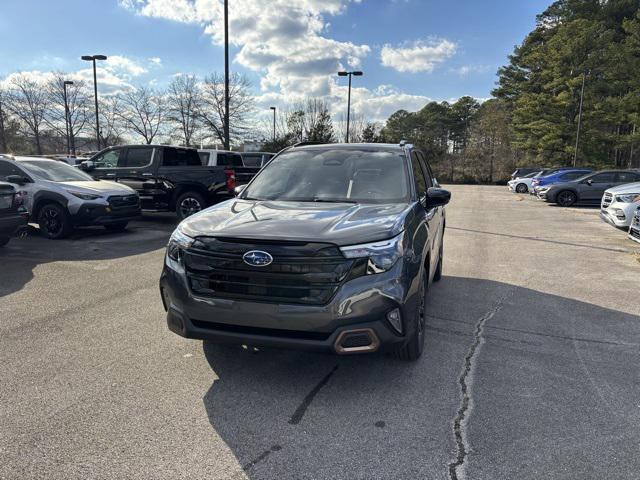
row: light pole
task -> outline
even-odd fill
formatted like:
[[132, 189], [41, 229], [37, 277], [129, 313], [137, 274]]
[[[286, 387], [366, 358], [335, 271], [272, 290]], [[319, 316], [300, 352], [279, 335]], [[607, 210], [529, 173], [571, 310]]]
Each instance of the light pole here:
[[96, 129], [96, 133], [97, 149], [100, 150], [100, 136], [99, 121], [98, 100], [97, 85], [96, 64], [96, 60], [107, 60], [107, 56], [103, 55], [86, 55], [81, 57], [82, 60], [87, 61], [91, 61], [93, 64], [94, 90], [95, 106]]
[[581, 91], [579, 106], [578, 118], [577, 127], [575, 147], [574, 151], [573, 166], [574, 167], [576, 166], [577, 160], [578, 149], [580, 133], [581, 125], [581, 121], [583, 106], [583, 100], [585, 85], [586, 75], [587, 71], [585, 70], [583, 73]]
[[228, 21], [228, 0], [224, 0], [224, 46], [225, 68], [225, 82], [224, 101], [225, 105], [224, 116], [224, 126], [225, 149], [229, 151], [230, 143], [229, 112], [229, 44]]
[[65, 114], [66, 137], [67, 142], [67, 146], [68, 154], [71, 155], [71, 140], [70, 133], [72, 130], [71, 119], [70, 119], [68, 103], [67, 86], [69, 85], [73, 85], [74, 82], [70, 81], [63, 81], [63, 91]]
[[275, 146], [276, 136], [276, 108], [277, 107], [273, 106], [269, 109], [273, 111], [273, 140]]
[[348, 89], [348, 98], [347, 115], [346, 136], [345, 143], [349, 143], [350, 114], [350, 104], [351, 92], [352, 76], [362, 76], [364, 72], [360, 71], [342, 71], [338, 72], [338, 76], [349, 76]]

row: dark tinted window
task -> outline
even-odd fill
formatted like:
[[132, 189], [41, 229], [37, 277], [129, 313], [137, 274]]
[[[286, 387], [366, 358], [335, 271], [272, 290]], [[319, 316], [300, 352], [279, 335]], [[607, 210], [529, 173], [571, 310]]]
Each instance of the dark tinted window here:
[[590, 177], [593, 183], [611, 183], [615, 181], [616, 173], [614, 172], [604, 172]]
[[242, 158], [239, 154], [231, 153], [217, 153], [217, 165], [222, 166], [236, 166], [240, 167], [244, 165], [243, 164]]
[[254, 167], [259, 167], [261, 166], [262, 158], [262, 154], [243, 153], [242, 156], [243, 162], [245, 166]]
[[162, 165], [165, 166], [202, 166], [201, 158], [196, 150], [188, 149], [180, 149], [168, 147], [164, 149]]
[[149, 165], [151, 163], [153, 154], [153, 148], [128, 148], [127, 156], [126, 167], [141, 167]]
[[202, 165], [208, 165], [210, 155], [209, 152], [198, 152], [198, 154], [201, 160]]
[[420, 198], [426, 194], [427, 184], [421, 167], [417, 155], [414, 151], [411, 156], [411, 161], [413, 172], [415, 178], [416, 190]]
[[9, 162], [0, 160], [0, 180], [5, 181], [7, 176], [14, 175], [25, 176], [23, 172], [16, 166]]
[[618, 172], [618, 176], [616, 181], [620, 183], [630, 183], [635, 182], [640, 180], [640, 174], [639, 174], [632, 172]]
[[560, 176], [561, 179], [565, 181], [569, 181], [574, 180], [583, 176], [589, 172], [569, 172]]
[[423, 170], [425, 176], [426, 184], [427, 189], [433, 187], [433, 175], [427, 162], [424, 156], [421, 152], [417, 152], [419, 157], [421, 166]]

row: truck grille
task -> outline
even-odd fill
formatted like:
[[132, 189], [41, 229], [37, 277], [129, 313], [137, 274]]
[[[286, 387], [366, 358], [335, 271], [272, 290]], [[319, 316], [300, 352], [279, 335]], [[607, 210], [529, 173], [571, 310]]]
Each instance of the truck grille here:
[[131, 194], [133, 195], [119, 196], [112, 196], [108, 197], [108, 201], [110, 205], [113, 209], [130, 208], [135, 208], [139, 207], [139, 198], [137, 194]]
[[[201, 296], [279, 303], [318, 305], [327, 304], [347, 277], [355, 261], [345, 259], [337, 247], [329, 244], [296, 242], [258, 242], [239, 239], [220, 239], [200, 237], [184, 254], [183, 258], [191, 290]], [[243, 254], [253, 250], [268, 252], [273, 258], [273, 262], [266, 266], [254, 266], [246, 264], [243, 259]]]
[[610, 193], [605, 193], [603, 196], [601, 206], [602, 209], [606, 209], [612, 203], [613, 199], [613, 195]]

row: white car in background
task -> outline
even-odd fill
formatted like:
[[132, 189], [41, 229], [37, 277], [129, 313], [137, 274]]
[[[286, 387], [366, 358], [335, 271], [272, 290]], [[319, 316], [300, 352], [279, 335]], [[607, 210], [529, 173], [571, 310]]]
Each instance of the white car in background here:
[[629, 231], [629, 238], [635, 241], [640, 243], [640, 206], [635, 212]]
[[534, 177], [541, 172], [536, 171], [528, 174], [522, 177], [512, 180], [508, 181], [508, 186], [509, 190], [519, 193], [527, 193], [532, 189], [531, 184]]
[[635, 182], [622, 185], [605, 190], [601, 202], [601, 208], [600, 215], [601, 219], [616, 227], [624, 228], [628, 228], [631, 224], [634, 215], [636, 211], [640, 206], [640, 182]]

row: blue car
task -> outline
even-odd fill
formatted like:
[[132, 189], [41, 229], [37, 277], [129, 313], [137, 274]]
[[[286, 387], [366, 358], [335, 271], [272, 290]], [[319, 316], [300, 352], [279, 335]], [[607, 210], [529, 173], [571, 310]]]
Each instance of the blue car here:
[[556, 170], [547, 175], [534, 178], [532, 182], [532, 193], [543, 199], [545, 198], [545, 194], [551, 185], [559, 183], [569, 182], [588, 174], [594, 170], [587, 168], [573, 168], [569, 167]]

